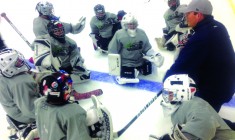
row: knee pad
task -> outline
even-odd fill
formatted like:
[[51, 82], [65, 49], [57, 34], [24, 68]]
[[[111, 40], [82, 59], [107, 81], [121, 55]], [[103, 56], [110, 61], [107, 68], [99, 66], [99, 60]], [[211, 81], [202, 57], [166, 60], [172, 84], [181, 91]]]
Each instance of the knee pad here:
[[144, 63], [140, 68], [140, 70], [141, 74], [146, 76], [147, 75], [151, 74], [152, 72], [152, 63], [149, 61], [145, 61]]
[[122, 66], [121, 69], [121, 77], [130, 78], [135, 78], [136, 77], [135, 74], [135, 68], [134, 67], [130, 67]]

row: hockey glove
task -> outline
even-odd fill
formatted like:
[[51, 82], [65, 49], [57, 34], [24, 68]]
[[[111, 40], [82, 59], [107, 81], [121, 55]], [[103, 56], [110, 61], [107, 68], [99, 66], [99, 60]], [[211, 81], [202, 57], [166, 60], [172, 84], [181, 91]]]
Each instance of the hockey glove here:
[[72, 32], [73, 34], [77, 34], [81, 32], [85, 27], [86, 19], [87, 18], [82, 16], [79, 20], [77, 24], [73, 25], [72, 26]]
[[164, 61], [164, 57], [159, 53], [155, 54], [157, 55], [145, 56], [143, 58], [153, 63], [158, 67], [161, 67], [163, 65]]

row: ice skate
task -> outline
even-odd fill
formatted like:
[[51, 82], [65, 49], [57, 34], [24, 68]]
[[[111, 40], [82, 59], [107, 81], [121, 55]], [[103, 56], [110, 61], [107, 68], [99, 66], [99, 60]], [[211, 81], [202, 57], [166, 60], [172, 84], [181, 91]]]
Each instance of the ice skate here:
[[76, 79], [74, 81], [77, 83], [81, 83], [88, 82], [90, 79], [90, 72], [91, 71], [87, 70], [84, 72], [79, 71], [75, 70], [77, 71], [72, 71], [72, 74], [76, 76]]

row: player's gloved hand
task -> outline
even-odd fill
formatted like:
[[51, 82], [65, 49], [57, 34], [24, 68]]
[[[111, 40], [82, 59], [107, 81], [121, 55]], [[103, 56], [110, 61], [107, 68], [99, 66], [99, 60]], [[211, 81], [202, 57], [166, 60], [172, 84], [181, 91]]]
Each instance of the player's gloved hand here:
[[73, 25], [72, 26], [72, 32], [73, 34], [77, 34], [81, 32], [85, 27], [86, 19], [87, 18], [82, 16], [79, 20], [77, 24]]
[[144, 58], [151, 62], [153, 62], [157, 67], [161, 67], [162, 66], [164, 61], [164, 57], [159, 53], [155, 54], [157, 55], [146, 56], [142, 57]]

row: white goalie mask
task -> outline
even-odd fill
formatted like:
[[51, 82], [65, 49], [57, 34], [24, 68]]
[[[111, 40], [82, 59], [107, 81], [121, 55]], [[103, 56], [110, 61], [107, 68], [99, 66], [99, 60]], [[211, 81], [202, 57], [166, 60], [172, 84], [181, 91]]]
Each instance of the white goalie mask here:
[[122, 20], [124, 21], [122, 21], [122, 25], [126, 30], [127, 28], [127, 32], [131, 37], [135, 37], [136, 35], [136, 30], [138, 26], [138, 22], [136, 18], [133, 14], [129, 13], [125, 15]]
[[178, 107], [182, 102], [191, 100], [193, 98], [196, 91], [196, 85], [194, 81], [186, 74], [180, 74], [176, 75], [173, 75], [168, 77], [164, 82], [164, 85], [163, 83], [164, 89], [162, 95], [163, 101], [162, 99], [161, 105], [162, 105], [164, 109], [168, 110], [168, 113], [173, 113]]
[[52, 3], [46, 1], [42, 1], [40, 2], [36, 5], [36, 9], [39, 13], [41, 15], [49, 16], [53, 15], [54, 9]]
[[26, 72], [30, 70], [31, 68], [26, 62], [24, 56], [19, 52], [15, 50], [11, 49], [3, 49], [0, 53], [0, 73], [4, 76], [10, 78], [17, 74], [21, 72]]

